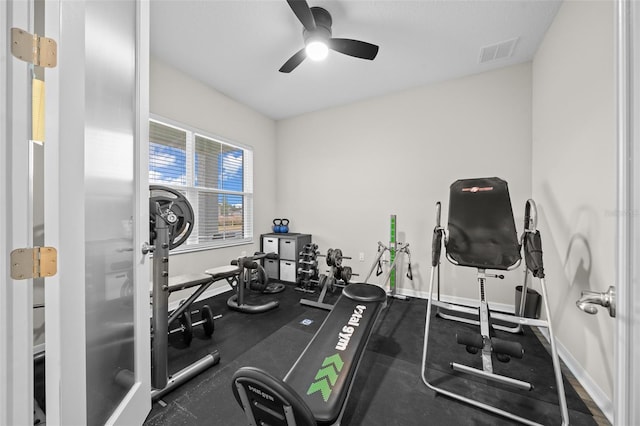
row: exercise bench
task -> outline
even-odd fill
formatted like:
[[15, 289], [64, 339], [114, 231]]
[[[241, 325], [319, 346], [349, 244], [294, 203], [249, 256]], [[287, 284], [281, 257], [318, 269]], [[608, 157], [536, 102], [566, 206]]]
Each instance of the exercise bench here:
[[285, 425], [289, 426], [328, 425], [340, 424], [357, 370], [377, 319], [386, 305], [387, 294], [382, 287], [364, 283], [355, 283], [347, 286], [315, 335], [284, 378], [281, 380], [256, 367], [242, 367], [234, 374], [232, 387], [235, 398], [244, 410], [250, 425]]
[[[167, 325], [169, 326], [184, 313], [187, 312], [191, 305], [214, 283], [223, 279], [232, 280], [239, 275], [240, 271], [236, 266], [229, 265], [209, 269], [204, 273], [187, 274], [170, 277], [168, 278], [167, 293], [169, 295], [174, 292], [198, 287], [187, 299], [181, 302], [180, 306], [169, 315]], [[153, 295], [153, 282], [151, 282], [150, 294]]]

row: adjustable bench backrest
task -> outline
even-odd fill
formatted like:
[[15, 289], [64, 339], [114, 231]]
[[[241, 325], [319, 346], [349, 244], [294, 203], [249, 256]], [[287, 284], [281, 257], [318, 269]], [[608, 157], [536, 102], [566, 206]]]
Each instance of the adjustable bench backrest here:
[[247, 416], [256, 420], [257, 425], [261, 420], [270, 425], [294, 425], [333, 424], [340, 418], [361, 358], [363, 354], [377, 318], [386, 304], [386, 292], [380, 287], [369, 284], [351, 284], [345, 287], [341, 296], [311, 341], [282, 381], [259, 369], [248, 367], [242, 368], [234, 375], [233, 388], [236, 398], [246, 411], [253, 411]]

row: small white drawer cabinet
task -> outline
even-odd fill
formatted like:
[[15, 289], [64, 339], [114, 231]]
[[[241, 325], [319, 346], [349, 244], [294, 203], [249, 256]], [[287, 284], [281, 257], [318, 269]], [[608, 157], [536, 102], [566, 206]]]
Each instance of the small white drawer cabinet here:
[[263, 266], [269, 278], [282, 281], [296, 283], [298, 278], [297, 270], [300, 253], [305, 245], [311, 243], [312, 238], [311, 234], [293, 233], [270, 233], [261, 235], [261, 251], [267, 253], [273, 252], [278, 254], [278, 259], [263, 259]]

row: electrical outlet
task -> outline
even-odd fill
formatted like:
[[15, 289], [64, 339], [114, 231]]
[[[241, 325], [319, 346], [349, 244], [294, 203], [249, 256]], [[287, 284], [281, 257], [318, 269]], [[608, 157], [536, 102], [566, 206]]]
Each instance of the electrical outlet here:
[[364, 262], [365, 259], [364, 254], [365, 253], [361, 252], [359, 254], [359, 260], [360, 262]]

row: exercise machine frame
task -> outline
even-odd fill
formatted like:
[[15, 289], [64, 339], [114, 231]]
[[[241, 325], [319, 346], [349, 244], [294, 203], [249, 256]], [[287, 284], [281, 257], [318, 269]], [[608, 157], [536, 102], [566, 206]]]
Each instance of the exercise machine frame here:
[[[489, 315], [492, 319], [515, 325], [504, 329], [511, 332], [520, 331], [522, 326], [543, 327], [548, 329], [551, 350], [551, 354], [556, 384], [562, 425], [569, 425], [569, 420], [563, 381], [550, 314], [547, 291], [542, 263], [542, 252], [540, 234], [537, 228], [537, 214], [535, 201], [528, 199], [525, 208], [525, 228], [520, 240], [521, 246], [524, 247], [526, 264], [525, 277], [529, 270], [540, 282], [545, 312], [547, 320], [524, 317], [527, 289], [526, 278], [523, 286], [519, 312], [513, 315], [490, 311], [486, 297], [485, 286], [486, 278], [500, 276], [487, 274], [485, 269], [479, 268], [477, 278], [480, 289], [480, 306], [476, 308], [452, 303], [441, 302], [438, 288], [438, 300], [434, 300], [433, 293], [436, 273], [439, 286], [439, 268], [442, 245], [447, 243], [448, 235], [440, 223], [441, 202], [436, 203], [436, 226], [433, 233], [429, 292], [426, 312], [421, 377], [426, 386], [438, 393], [527, 425], [540, 425], [531, 420], [502, 409], [436, 386], [427, 380], [427, 355], [432, 306], [467, 315], [478, 315], [479, 321], [470, 321], [465, 318], [440, 314], [443, 318], [479, 325], [483, 337], [482, 358], [483, 370], [456, 363], [449, 364], [453, 370], [487, 379], [520, 389], [531, 390], [532, 384], [494, 373], [492, 368], [491, 341], [485, 337], [490, 336], [490, 329]], [[456, 265], [457, 262], [447, 254], [447, 259]], [[508, 269], [518, 267], [519, 261]]]
[[[169, 376], [167, 351], [168, 343], [169, 325], [190, 307], [191, 302], [197, 298], [204, 290], [203, 285], [190, 299], [190, 303], [184, 303], [169, 316], [168, 311], [169, 285], [169, 252], [172, 238], [171, 229], [178, 219], [171, 210], [171, 206], [163, 211], [158, 204], [156, 209], [150, 213], [155, 215], [155, 222], [154, 227], [155, 237], [153, 246], [147, 246], [146, 250], [153, 251], [153, 280], [152, 303], [152, 366], [151, 383], [152, 387], [151, 396], [154, 401], [219, 362], [220, 358], [219, 352], [215, 350], [194, 363]], [[152, 187], [152, 189], [166, 189], [161, 187]]]
[[[380, 241], [378, 241], [378, 252], [376, 257], [372, 264], [370, 269], [363, 282], [368, 282], [377, 267], [380, 273], [376, 275], [382, 275], [381, 268], [382, 258], [387, 251], [390, 251], [390, 263], [389, 268], [382, 282], [382, 286], [385, 286], [392, 276], [395, 276], [396, 269], [400, 253], [406, 253], [409, 258], [409, 265], [407, 274], [407, 278], [413, 279], [411, 268], [411, 256], [409, 248], [409, 243], [394, 242], [395, 248], [389, 247], [384, 244]], [[404, 300], [408, 299], [408, 297], [403, 295], [397, 294], [395, 284], [387, 293], [388, 296], [394, 298]]]
[[273, 300], [257, 305], [252, 305], [245, 302], [245, 292], [248, 291], [246, 278], [250, 277], [251, 271], [260, 267], [259, 260], [266, 258], [277, 259], [277, 253], [257, 253], [252, 256], [247, 256], [241, 257], [234, 261], [240, 271], [237, 279], [236, 292], [227, 301], [227, 305], [230, 309], [246, 313], [262, 313], [276, 308], [280, 305], [278, 300]]

